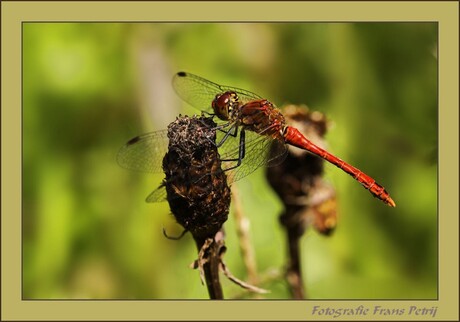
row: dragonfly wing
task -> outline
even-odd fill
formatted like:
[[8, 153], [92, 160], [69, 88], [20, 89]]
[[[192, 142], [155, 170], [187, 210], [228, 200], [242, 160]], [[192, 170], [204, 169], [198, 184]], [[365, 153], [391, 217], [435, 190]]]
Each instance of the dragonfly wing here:
[[161, 184], [160, 186], [151, 193], [150, 194], [146, 199], [146, 202], [149, 203], [162, 202], [166, 201], [167, 195], [167, 193], [164, 184]]
[[217, 94], [220, 94], [229, 91], [236, 92], [241, 102], [244, 103], [256, 99], [262, 99], [260, 96], [244, 89], [222, 85], [215, 83], [193, 74], [185, 72], [178, 72], [173, 79], [173, 87], [178, 95], [183, 100], [194, 107], [202, 111], [212, 113], [212, 102]]
[[162, 162], [168, 148], [168, 143], [167, 130], [163, 130], [161, 131], [153, 132], [135, 137], [126, 143], [120, 150], [117, 155], [117, 161], [120, 166], [127, 169], [136, 171], [158, 173], [162, 172]]
[[[227, 173], [230, 182], [235, 182], [245, 177], [253, 172], [260, 167], [267, 165], [268, 166], [273, 166], [283, 161], [286, 156], [287, 146], [282, 142], [269, 136], [261, 135], [251, 131], [245, 131], [245, 155], [240, 165]], [[224, 161], [223, 166], [224, 170], [236, 166], [239, 158], [240, 142], [239, 138], [234, 138], [232, 137], [227, 140], [220, 149], [221, 160], [232, 160], [230, 161]], [[270, 152], [272, 146], [276, 147], [275, 148], [271, 153]]]

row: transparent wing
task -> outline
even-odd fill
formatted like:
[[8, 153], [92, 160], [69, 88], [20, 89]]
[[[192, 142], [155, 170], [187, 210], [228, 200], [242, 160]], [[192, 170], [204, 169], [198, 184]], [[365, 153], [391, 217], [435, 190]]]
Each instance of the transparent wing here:
[[162, 172], [162, 161], [168, 149], [168, 143], [167, 130], [163, 130], [161, 131], [153, 132], [135, 137], [127, 142], [120, 150], [117, 155], [117, 161], [120, 166], [127, 169], [136, 171], [158, 173]]
[[[222, 162], [222, 170], [226, 171], [228, 183], [230, 184], [243, 178], [250, 174], [260, 167], [265, 166], [273, 166], [283, 161], [287, 154], [287, 146], [280, 141], [267, 136], [260, 135], [250, 131], [246, 131], [245, 147], [246, 151], [245, 157], [241, 161], [240, 166], [232, 168], [237, 165], [240, 152], [240, 136], [235, 137], [229, 136], [219, 149], [221, 160], [227, 160]], [[162, 184], [156, 189], [146, 198], [146, 202], [151, 203], [166, 201], [167, 195], [164, 184]], [[220, 132], [217, 137], [223, 137], [226, 133]], [[275, 147], [270, 155], [270, 148], [273, 144]]]
[[[287, 154], [287, 146], [282, 142], [274, 138], [256, 133], [251, 131], [245, 131], [245, 155], [241, 162], [240, 166], [228, 171], [227, 174], [229, 182], [235, 182], [245, 177], [253, 172], [260, 167], [265, 166], [273, 166], [283, 161]], [[240, 148], [240, 136], [227, 139], [219, 150], [221, 160], [233, 160], [231, 161], [223, 161], [222, 166], [224, 170], [236, 166], [238, 161]], [[274, 148], [273, 152], [270, 155], [270, 148], [273, 144]]]
[[146, 202], [148, 203], [163, 202], [168, 200], [166, 200], [167, 196], [167, 193], [164, 185], [162, 183], [160, 186], [151, 193], [150, 194], [146, 199]]
[[[240, 137], [241, 133], [235, 137], [229, 136], [219, 149], [221, 160], [228, 160], [222, 162], [222, 170], [230, 169], [227, 173], [229, 184], [243, 178], [250, 174], [260, 167], [265, 165], [272, 166], [277, 164], [284, 160], [287, 150], [287, 146], [282, 142], [274, 138], [256, 133], [251, 131], [245, 131], [245, 155], [241, 162], [240, 166], [232, 168], [237, 165], [240, 154]], [[168, 143], [167, 130], [161, 131], [153, 132], [138, 136], [127, 142], [119, 151], [117, 157], [118, 164], [122, 167], [131, 170], [143, 172], [163, 173], [162, 165], [163, 159], [168, 149]], [[147, 197], [146, 201], [150, 203], [155, 202], [161, 202], [166, 200], [166, 190], [163, 183]], [[218, 131], [217, 143], [225, 136], [224, 132]], [[275, 152], [269, 153], [272, 145], [276, 147]]]
[[195, 75], [185, 72], [178, 72], [173, 78], [172, 85], [179, 97], [192, 106], [202, 111], [212, 113], [212, 109], [211, 104], [217, 94], [223, 93], [227, 91], [232, 91], [236, 92], [240, 100], [243, 104], [249, 101], [263, 98], [256, 94], [246, 90], [234, 87], [220, 85]]

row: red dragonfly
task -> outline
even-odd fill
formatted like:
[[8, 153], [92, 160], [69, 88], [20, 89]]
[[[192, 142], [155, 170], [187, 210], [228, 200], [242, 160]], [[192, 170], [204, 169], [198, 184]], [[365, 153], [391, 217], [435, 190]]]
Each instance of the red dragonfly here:
[[[238, 180], [252, 172], [260, 166], [282, 160], [287, 148], [287, 144], [306, 150], [333, 164], [349, 174], [373, 195], [391, 207], [395, 207], [395, 203], [385, 189], [372, 178], [356, 168], [311, 142], [295, 128], [286, 125], [284, 117], [279, 109], [274, 106], [271, 102], [249, 91], [239, 88], [220, 85], [195, 75], [185, 72], [178, 72], [173, 79], [173, 86], [178, 95], [186, 102], [198, 109], [215, 116], [225, 122], [218, 127], [222, 136], [217, 140], [222, 161], [228, 161], [230, 165], [224, 170], [231, 170], [230, 181]], [[161, 172], [161, 161], [167, 148], [166, 131], [159, 131], [137, 137], [129, 141], [120, 151], [118, 155], [118, 162], [123, 167], [136, 170], [155, 172]], [[273, 141], [278, 142], [279, 151], [274, 160], [268, 160], [268, 148]], [[158, 201], [163, 194], [157, 190], [147, 198], [148, 202]], [[226, 140], [230, 137], [239, 136], [239, 140]]]

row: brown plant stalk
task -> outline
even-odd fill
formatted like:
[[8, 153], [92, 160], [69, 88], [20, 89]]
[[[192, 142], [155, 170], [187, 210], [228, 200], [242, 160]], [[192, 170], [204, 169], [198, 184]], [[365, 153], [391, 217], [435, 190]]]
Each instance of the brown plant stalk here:
[[[279, 219], [286, 231], [288, 262], [286, 270], [286, 277], [292, 297], [296, 299], [306, 298], [302, 274], [300, 240], [309, 224], [321, 233], [327, 235], [332, 232], [336, 224], [336, 213], [335, 190], [322, 179], [324, 160], [295, 147], [290, 147], [285, 161], [277, 166], [267, 168], [267, 179], [280, 198], [284, 206], [284, 210]], [[311, 112], [304, 106], [297, 106], [291, 105], [284, 108], [286, 123], [296, 128], [317, 145], [321, 146], [325, 144], [323, 137], [326, 131], [326, 118], [318, 112]]]

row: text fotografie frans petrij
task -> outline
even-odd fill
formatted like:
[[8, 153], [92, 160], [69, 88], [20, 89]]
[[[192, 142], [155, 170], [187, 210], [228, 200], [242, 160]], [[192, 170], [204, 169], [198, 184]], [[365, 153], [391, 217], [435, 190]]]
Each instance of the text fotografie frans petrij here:
[[352, 308], [339, 308], [323, 307], [318, 305], [314, 305], [311, 312], [313, 316], [327, 316], [335, 318], [346, 316], [418, 316], [420, 317], [425, 316], [429, 316], [433, 318], [436, 316], [438, 307], [437, 306], [429, 307], [422, 307], [414, 305], [403, 307], [394, 308], [390, 307], [385, 307], [378, 305], [372, 306], [368, 306], [360, 305], [356, 307]]

